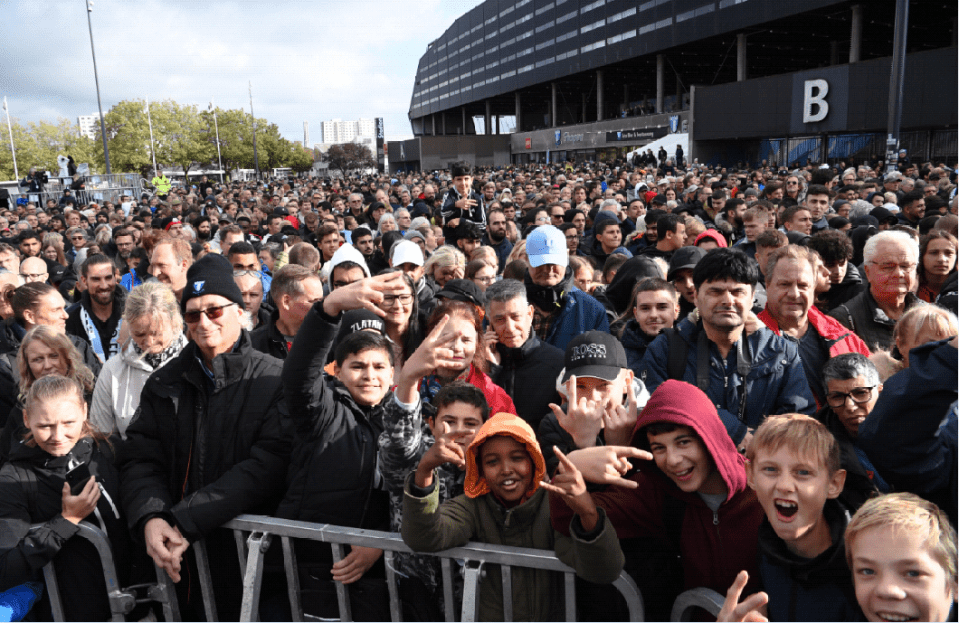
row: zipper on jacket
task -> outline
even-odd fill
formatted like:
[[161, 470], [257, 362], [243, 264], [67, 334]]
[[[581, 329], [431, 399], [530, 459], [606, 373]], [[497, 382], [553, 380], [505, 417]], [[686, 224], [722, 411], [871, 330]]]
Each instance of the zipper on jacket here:
[[719, 521], [718, 510], [714, 511], [713, 512], [713, 523], [714, 527], [719, 525]]

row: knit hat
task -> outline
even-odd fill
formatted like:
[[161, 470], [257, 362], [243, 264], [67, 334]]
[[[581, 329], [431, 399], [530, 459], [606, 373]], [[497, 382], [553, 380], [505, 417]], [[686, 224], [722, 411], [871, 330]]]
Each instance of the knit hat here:
[[534, 466], [534, 472], [530, 486], [524, 497], [524, 502], [535, 493], [546, 474], [546, 465], [534, 432], [530, 425], [516, 415], [505, 413], [496, 413], [483, 424], [466, 451], [466, 473], [464, 485], [464, 492], [468, 498], [475, 498], [490, 493], [490, 488], [479, 468], [478, 455], [483, 444], [493, 436], [508, 436], [525, 445]]
[[233, 269], [229, 262], [224, 256], [212, 253], [206, 255], [194, 263], [187, 272], [187, 282], [183, 292], [181, 303], [181, 311], [186, 312], [188, 301], [192, 298], [207, 295], [219, 295], [238, 305], [241, 309], [245, 309], [241, 293], [233, 278]]
[[720, 232], [714, 229], [708, 229], [697, 236], [693, 245], [698, 246], [699, 242], [707, 238], [711, 239], [717, 243], [718, 247], [723, 248], [729, 247], [725, 239]]

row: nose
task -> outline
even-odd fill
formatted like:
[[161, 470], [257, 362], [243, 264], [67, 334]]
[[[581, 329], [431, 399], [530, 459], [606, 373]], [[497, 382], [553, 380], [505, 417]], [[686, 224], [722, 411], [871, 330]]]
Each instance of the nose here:
[[794, 490], [794, 483], [792, 477], [785, 473], [779, 475], [776, 481], [775, 487], [777, 491], [784, 492], [790, 492]]
[[676, 466], [682, 463], [683, 458], [680, 452], [673, 448], [666, 448], [666, 464], [669, 466]]
[[906, 593], [898, 583], [895, 573], [885, 573], [878, 571], [879, 577], [876, 584], [876, 595], [882, 599], [895, 600], [901, 600], [906, 597]]

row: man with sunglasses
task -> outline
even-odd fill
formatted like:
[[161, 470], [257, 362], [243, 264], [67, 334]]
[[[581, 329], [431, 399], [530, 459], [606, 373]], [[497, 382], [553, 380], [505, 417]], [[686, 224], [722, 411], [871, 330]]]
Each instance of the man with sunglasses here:
[[[282, 362], [253, 349], [248, 332], [243, 329], [243, 299], [228, 261], [218, 254], [207, 254], [189, 269], [181, 303], [190, 343], [173, 359], [153, 374], [143, 388], [137, 420], [127, 430], [128, 437], [119, 460], [121, 476], [121, 501], [134, 532], [141, 537], [151, 558], [175, 581], [180, 607], [185, 617], [204, 617], [197, 570], [190, 543], [205, 537], [210, 551], [226, 551], [233, 547], [230, 534], [213, 530], [241, 513], [275, 515], [277, 496], [285, 490], [285, 476], [292, 439], [281, 383]], [[210, 562], [214, 585], [241, 577], [236, 557], [212, 556]], [[216, 607], [226, 620], [239, 617], [239, 602], [227, 591], [216, 591]]]

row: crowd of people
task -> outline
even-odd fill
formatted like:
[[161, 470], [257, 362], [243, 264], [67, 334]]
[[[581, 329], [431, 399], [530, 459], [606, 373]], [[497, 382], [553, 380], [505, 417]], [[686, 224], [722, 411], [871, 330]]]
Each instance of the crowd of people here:
[[[551, 550], [577, 573], [578, 617], [588, 620], [622, 620], [627, 610], [611, 583], [625, 569], [641, 589], [648, 619], [667, 619], [677, 594], [702, 586], [726, 595], [719, 620], [955, 620], [957, 591], [957, 172], [941, 164], [904, 162], [887, 173], [867, 163], [726, 169], [648, 153], [628, 162], [484, 168], [457, 161], [441, 171], [319, 179], [157, 185], [157, 193], [99, 205], [72, 194], [40, 205], [26, 200], [0, 210], [0, 592], [42, 581], [41, 567], [55, 560], [61, 599], [70, 619], [109, 619], [110, 607], [98, 553], [76, 533], [84, 520], [108, 534], [123, 585], [150, 581], [156, 563], [176, 584], [181, 613], [192, 621], [205, 616], [193, 544], [205, 538], [220, 619], [238, 618], [243, 569], [224, 523], [243, 513], [398, 533], [414, 552], [392, 558], [405, 620], [442, 620], [446, 595], [436, 552], [473, 541]], [[336, 560], [326, 543], [295, 543], [301, 604], [310, 615], [337, 618], [337, 582], [347, 585], [356, 621], [390, 618], [383, 550], [355, 545]], [[562, 579], [545, 571], [513, 568], [508, 596], [497, 565], [486, 565], [478, 611], [483, 620], [500, 620], [507, 600], [517, 621], [562, 619]], [[291, 619], [279, 547], [269, 552], [259, 615], [263, 621]], [[39, 596], [30, 617], [50, 619], [49, 601]], [[456, 576], [451, 595], [460, 607], [462, 579]], [[144, 603], [130, 617], [151, 616]]]

